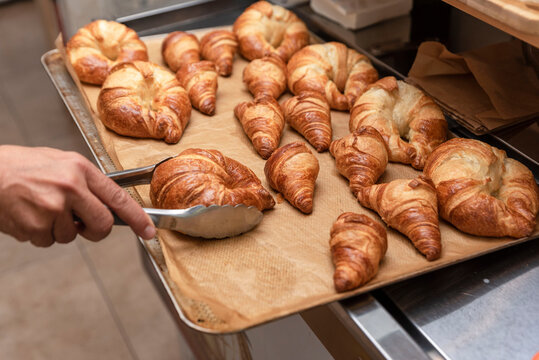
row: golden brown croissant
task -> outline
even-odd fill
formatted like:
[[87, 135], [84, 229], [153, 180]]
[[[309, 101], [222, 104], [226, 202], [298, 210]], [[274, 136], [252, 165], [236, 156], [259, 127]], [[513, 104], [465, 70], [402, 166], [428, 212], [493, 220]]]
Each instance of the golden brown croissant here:
[[188, 93], [192, 106], [198, 109], [203, 113], [209, 115], [214, 115], [215, 111], [216, 98], [216, 94], [218, 86], [218, 75], [216, 71], [215, 66], [211, 61], [201, 61], [182, 65], [176, 74], [178, 80]]
[[265, 175], [271, 187], [277, 191], [283, 194], [284, 198], [301, 211], [308, 214], [312, 212], [314, 191], [316, 179], [319, 171], [319, 163], [317, 159], [303, 142], [296, 141], [283, 146], [274, 151], [270, 158], [267, 161], [264, 168]]
[[376, 129], [369, 126], [362, 127], [350, 134], [338, 140], [331, 142], [330, 151], [336, 161], [337, 170], [350, 181], [350, 188], [355, 197], [361, 187], [373, 185], [384, 172], [388, 162], [388, 151], [387, 146], [383, 139]]
[[266, 93], [277, 99], [286, 89], [286, 64], [282, 61], [280, 57], [274, 54], [271, 54], [262, 58], [253, 60], [244, 68], [243, 75], [243, 81], [247, 86], [249, 90], [255, 97], [261, 94]]
[[363, 206], [370, 208], [377, 212], [386, 224], [407, 236], [418, 250], [430, 261], [440, 257], [441, 249], [441, 239], [438, 218], [436, 192], [432, 183], [429, 179], [422, 176], [412, 180], [404, 179], [398, 179], [385, 184], [379, 184], [361, 188], [358, 192], [357, 198]]
[[154, 207], [168, 209], [180, 209], [200, 205], [208, 206], [213, 204], [220, 205], [232, 205], [243, 204], [257, 207], [260, 211], [272, 208], [275, 203], [270, 193], [264, 188], [256, 175], [247, 167], [235, 160], [225, 156], [217, 150], [193, 149], [187, 149], [175, 157], [163, 163], [156, 168], [151, 181], [150, 190], [150, 198]]
[[234, 110], [235, 115], [240, 121], [245, 132], [253, 144], [255, 149], [263, 159], [268, 159], [275, 149], [279, 146], [280, 140], [284, 126], [284, 119], [281, 108], [274, 98], [266, 94], [262, 94], [254, 99], [252, 102], [244, 102], [237, 104]]
[[[356, 101], [351, 110], [349, 127], [351, 132], [361, 126], [372, 126], [378, 130], [388, 145], [389, 149], [389, 160], [393, 162], [399, 162], [412, 165], [415, 169], [423, 169], [426, 160], [435, 147], [446, 141], [447, 123], [438, 105], [430, 98], [417, 88], [402, 81], [398, 81], [393, 77], [385, 77], [370, 86], [368, 90]], [[401, 139], [406, 138], [408, 142]]]
[[198, 40], [195, 35], [180, 31], [174, 31], [176, 32], [169, 33], [162, 43], [162, 47], [161, 49], [163, 58], [165, 62], [173, 72], [177, 72], [183, 64], [188, 64], [200, 61], [200, 46]]
[[504, 151], [477, 140], [454, 138], [436, 148], [428, 159], [424, 169], [424, 174], [433, 180], [437, 192], [441, 217], [448, 221], [460, 230], [474, 235], [499, 237], [506, 236], [518, 238], [530, 235], [535, 229], [539, 203], [539, 190], [532, 173], [526, 166], [515, 160], [507, 157]]
[[216, 30], [208, 33], [203, 36], [200, 43], [202, 57], [207, 60], [213, 61], [217, 69], [218, 74], [222, 76], [230, 76], [232, 73], [234, 56], [235, 56], [238, 46], [236, 36], [231, 31], [225, 30]]
[[352, 290], [366, 283], [376, 275], [379, 265], [387, 250], [387, 236], [385, 228], [378, 222], [366, 216], [350, 212], [347, 212], [340, 215], [332, 227], [330, 233], [330, 245], [333, 262], [335, 266], [334, 279], [335, 288], [338, 292], [342, 292]]
[[293, 128], [306, 138], [309, 142], [318, 152], [322, 152], [328, 149], [332, 138], [331, 115], [329, 105], [323, 95], [315, 92], [304, 92], [285, 101], [282, 106], [285, 119]]
[[271, 53], [276, 53], [285, 63], [297, 51], [309, 43], [309, 33], [304, 23], [292, 12], [280, 6], [271, 4], [265, 1], [258, 1], [247, 8], [235, 21], [233, 27], [233, 31], [238, 39], [240, 52], [242, 56], [249, 60], [260, 58]]
[[100, 20], [96, 20], [78, 30], [76, 34], [69, 40], [66, 46], [66, 50], [67, 56], [77, 75], [81, 81], [92, 84], [101, 85], [105, 80], [110, 70], [117, 64], [122, 62], [139, 60], [144, 61], [148, 61], [148, 55], [146, 46], [139, 38], [135, 31], [122, 24], [112, 21]]
[[165, 69], [153, 63], [140, 61], [117, 64], [111, 71], [102, 87], [97, 100], [97, 107], [100, 118], [105, 126], [119, 134], [135, 137], [163, 139], [168, 143], [177, 143], [180, 139], [191, 115], [191, 106], [186, 92], [173, 75]]
[[292, 56], [287, 65], [288, 86], [291, 92], [296, 95], [306, 91], [314, 91], [325, 95], [331, 109], [348, 110], [359, 96], [364, 92], [368, 85], [378, 79], [378, 74], [367, 57], [341, 43], [335, 42], [306, 46]]

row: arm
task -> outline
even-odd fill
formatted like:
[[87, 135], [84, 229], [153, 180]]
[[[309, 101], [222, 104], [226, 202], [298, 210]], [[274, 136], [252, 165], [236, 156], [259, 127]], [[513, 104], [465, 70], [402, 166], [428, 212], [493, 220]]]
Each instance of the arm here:
[[[146, 239], [154, 238], [155, 232], [154, 225], [136, 201], [130, 197], [128, 193], [103, 174], [88, 160], [81, 155], [73, 152], [67, 152], [50, 148], [33, 148], [5, 145], [0, 147], [0, 231], [12, 235], [20, 241], [30, 240], [35, 246], [50, 247], [54, 242], [63, 243], [71, 242], [78, 234], [94, 242], [104, 238], [110, 233], [113, 222], [113, 217], [109, 208], [128, 224], [136, 234]], [[73, 213], [82, 220], [82, 223], [74, 222]]]

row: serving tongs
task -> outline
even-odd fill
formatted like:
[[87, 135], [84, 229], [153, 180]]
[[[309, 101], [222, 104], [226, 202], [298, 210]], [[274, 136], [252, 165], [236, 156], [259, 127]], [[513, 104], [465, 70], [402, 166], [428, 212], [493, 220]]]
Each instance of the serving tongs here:
[[[206, 238], [222, 238], [235, 236], [250, 230], [262, 220], [263, 214], [256, 207], [240, 204], [235, 206], [229, 205], [213, 205], [207, 206], [199, 205], [184, 209], [170, 209], [142, 208], [150, 217], [157, 228], [174, 230], [192, 236]], [[108, 173], [107, 176], [123, 187], [150, 184], [155, 169], [164, 162], [170, 159], [170, 157], [155, 164], [138, 168]], [[115, 225], [128, 225], [115, 215]]]

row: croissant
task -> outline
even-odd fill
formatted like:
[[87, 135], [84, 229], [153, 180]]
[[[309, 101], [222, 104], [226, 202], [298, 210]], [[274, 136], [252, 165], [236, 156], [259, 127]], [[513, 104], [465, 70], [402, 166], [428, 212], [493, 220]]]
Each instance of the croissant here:
[[330, 233], [330, 245], [333, 262], [335, 266], [334, 279], [335, 289], [339, 292], [349, 291], [358, 287], [366, 283], [376, 275], [379, 265], [387, 250], [387, 236], [385, 228], [378, 222], [366, 216], [350, 212], [347, 212], [340, 215], [332, 226]]
[[[412, 165], [415, 169], [423, 169], [426, 160], [435, 147], [446, 141], [447, 123], [438, 105], [430, 98], [417, 88], [402, 81], [398, 81], [393, 77], [385, 77], [370, 86], [368, 90], [356, 101], [351, 110], [349, 126], [351, 132], [361, 126], [372, 126], [378, 130], [388, 145], [389, 149], [389, 160], [393, 162], [399, 162]], [[408, 142], [402, 140], [407, 138]]]
[[232, 73], [234, 57], [238, 48], [238, 44], [235, 36], [231, 31], [225, 30], [216, 30], [208, 33], [203, 36], [200, 42], [201, 54], [204, 59], [212, 61], [216, 66], [218, 74], [222, 76], [230, 76]]
[[282, 194], [292, 205], [304, 213], [308, 214], [312, 212], [315, 182], [319, 172], [319, 162], [303, 142], [298, 141], [283, 146], [274, 151], [265, 164], [264, 171], [267, 179], [271, 187]]
[[218, 75], [216, 71], [215, 66], [211, 61], [200, 61], [195, 63], [185, 64], [181, 66], [176, 75], [180, 83], [187, 91], [192, 105], [203, 113], [209, 115], [214, 115], [216, 104], [216, 94], [218, 86]]
[[277, 99], [286, 89], [286, 64], [282, 61], [280, 57], [274, 54], [271, 54], [260, 59], [256, 59], [252, 61], [244, 68], [243, 77], [243, 81], [247, 86], [249, 90], [255, 97], [260, 94], [266, 93]]
[[309, 45], [294, 54], [287, 64], [288, 87], [293, 94], [297, 95], [306, 91], [312, 91], [324, 94], [331, 108], [339, 110], [348, 110], [359, 96], [364, 92], [368, 85], [378, 79], [378, 74], [367, 57], [341, 43], [335, 42], [327, 42], [329, 43]]
[[539, 190], [532, 173], [526, 166], [515, 160], [507, 157], [504, 151], [477, 140], [454, 138], [437, 147], [429, 157], [424, 169], [424, 174], [432, 179], [436, 189], [441, 217], [451, 223], [460, 230], [474, 235], [498, 237], [507, 236], [519, 238], [531, 235], [536, 226], [536, 219], [539, 207]]
[[311, 145], [319, 152], [327, 150], [330, 144], [332, 137], [331, 117], [329, 104], [323, 95], [315, 92], [304, 92], [285, 101], [282, 106], [285, 119], [293, 128], [306, 138]]
[[162, 47], [161, 49], [163, 58], [165, 62], [173, 72], [177, 72], [183, 64], [188, 64], [200, 61], [200, 46], [198, 40], [195, 35], [180, 31], [174, 31], [176, 32], [169, 33], [162, 43]]
[[273, 152], [279, 145], [280, 140], [284, 125], [284, 119], [281, 108], [274, 98], [266, 94], [262, 94], [254, 99], [252, 102], [244, 102], [237, 104], [234, 110], [235, 115], [240, 121], [245, 132], [253, 144], [255, 149], [263, 159], [268, 159]]
[[180, 139], [191, 115], [191, 105], [186, 92], [173, 75], [165, 69], [153, 63], [141, 61], [119, 63], [111, 71], [103, 85], [97, 99], [97, 107], [100, 118], [105, 126], [119, 134], [134, 137], [163, 139], [168, 143], [177, 143]]
[[398, 179], [386, 184], [379, 184], [361, 188], [358, 192], [357, 198], [363, 206], [370, 208], [377, 212], [386, 224], [406, 235], [417, 249], [430, 261], [440, 258], [441, 248], [441, 237], [439, 228], [436, 192], [431, 180], [421, 175], [414, 180]]
[[350, 134], [338, 140], [332, 142], [330, 148], [330, 152], [335, 159], [338, 172], [350, 180], [350, 188], [355, 197], [361, 187], [373, 185], [384, 172], [388, 162], [388, 151], [387, 146], [383, 139], [376, 129], [366, 125], [366, 127], [362, 127]]
[[213, 204], [220, 205], [232, 205], [243, 204], [256, 207], [261, 211], [272, 208], [275, 203], [270, 193], [262, 186], [261, 182], [253, 172], [247, 167], [235, 160], [225, 156], [217, 150], [193, 149], [187, 149], [175, 157], [161, 164], [155, 169], [150, 186], [150, 198], [154, 207], [166, 209], [180, 209], [200, 205], [208, 206]]
[[293, 13], [285, 8], [277, 5], [273, 5], [266, 1], [258, 1], [248, 7], [235, 21], [233, 27], [233, 31], [237, 38], [239, 43], [239, 49], [242, 56], [249, 60], [253, 60], [275, 52], [283, 61], [287, 62], [291, 55], [309, 43], [309, 33], [304, 23]]
[[81, 81], [92, 84], [101, 85], [105, 80], [110, 70], [117, 64], [123, 62], [139, 60], [144, 61], [148, 61], [148, 55], [146, 45], [139, 38], [135, 31], [116, 21], [96, 20], [79, 29], [75, 35], [69, 40], [66, 46], [66, 54], [75, 72]]

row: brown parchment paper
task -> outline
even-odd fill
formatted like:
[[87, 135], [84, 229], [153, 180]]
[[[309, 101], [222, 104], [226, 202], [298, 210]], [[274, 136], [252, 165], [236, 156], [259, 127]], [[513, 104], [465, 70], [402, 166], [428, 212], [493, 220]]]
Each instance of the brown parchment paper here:
[[[329, 249], [329, 231], [332, 224], [341, 213], [348, 211], [366, 214], [381, 221], [377, 214], [361, 207], [349, 190], [348, 181], [339, 175], [329, 152], [320, 154], [310, 147], [320, 163], [320, 172], [316, 185], [313, 214], [303, 215], [274, 192], [277, 202], [275, 208], [265, 212], [263, 221], [252, 231], [237, 237], [219, 240], [196, 239], [166, 230], [158, 230], [158, 238], [166, 263], [162, 271], [182, 312], [199, 330], [217, 333], [237, 331], [315, 306], [341, 299], [424, 273], [523, 241], [528, 239], [512, 240], [507, 238], [487, 239], [464, 234], [442, 221], [441, 226], [443, 247], [441, 259], [429, 262], [413, 248], [409, 240], [395, 231], [388, 229], [388, 250], [376, 277], [364, 286], [354, 291], [342, 294], [335, 293], [332, 277], [334, 272]], [[99, 86], [80, 85], [81, 91], [86, 95], [103, 143], [113, 159], [124, 169], [147, 165], [191, 147], [216, 149], [250, 167], [262, 181], [265, 188], [270, 189], [263, 172], [265, 161], [258, 156], [233, 113], [234, 106], [241, 101], [252, 99], [242, 82], [242, 71], [248, 62], [237, 56], [234, 64], [233, 75], [229, 78], [219, 77], [216, 115], [208, 117], [195, 110], [179, 144], [169, 145], [161, 141], [123, 137], [106, 129], [95, 114]], [[386, 182], [399, 178], [413, 178], [421, 173], [408, 166], [397, 164], [390, 164], [379, 182]], [[348, 134], [349, 113], [333, 111], [332, 116], [334, 140]], [[151, 61], [164, 65], [159, 51], [164, 35], [145, 38]], [[304, 139], [287, 125], [280, 145]], [[151, 207], [147, 185], [136, 188], [144, 204]], [[211, 29], [193, 32], [199, 37]], [[291, 95], [287, 94], [280, 101]]]
[[539, 116], [539, 80], [533, 68], [525, 63], [520, 42], [515, 40], [488, 46], [459, 54], [451, 53], [442, 43], [431, 41], [425, 42], [420, 45], [414, 62], [408, 74], [408, 81], [420, 87], [430, 95], [461, 124], [476, 134], [484, 134], [523, 122]]

